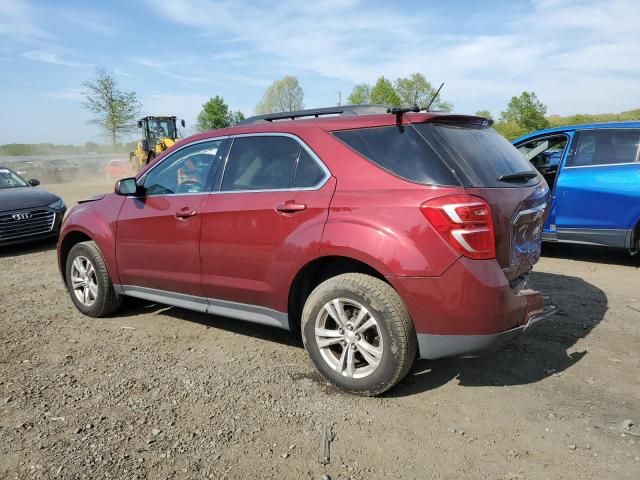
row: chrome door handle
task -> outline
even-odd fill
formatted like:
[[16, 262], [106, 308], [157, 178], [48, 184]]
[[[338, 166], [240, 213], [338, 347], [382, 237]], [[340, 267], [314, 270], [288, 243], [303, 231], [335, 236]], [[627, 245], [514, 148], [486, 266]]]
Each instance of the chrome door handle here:
[[192, 217], [196, 215], [198, 211], [193, 210], [189, 210], [185, 211], [182, 210], [175, 213], [175, 217], [179, 219], [184, 219]]
[[294, 213], [302, 211], [307, 208], [306, 204], [300, 204], [293, 201], [288, 201], [275, 207], [276, 211], [283, 213]]

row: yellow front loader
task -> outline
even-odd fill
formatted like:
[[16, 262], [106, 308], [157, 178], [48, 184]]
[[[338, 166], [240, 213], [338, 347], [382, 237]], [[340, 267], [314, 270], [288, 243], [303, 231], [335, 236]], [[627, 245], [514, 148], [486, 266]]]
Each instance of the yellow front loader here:
[[[138, 121], [138, 127], [142, 129], [142, 139], [138, 142], [134, 151], [130, 153], [130, 162], [133, 172], [137, 172], [152, 160], [159, 154], [175, 144], [178, 140], [177, 120], [175, 116], [147, 116]], [[181, 126], [185, 128], [185, 120], [180, 120]]]

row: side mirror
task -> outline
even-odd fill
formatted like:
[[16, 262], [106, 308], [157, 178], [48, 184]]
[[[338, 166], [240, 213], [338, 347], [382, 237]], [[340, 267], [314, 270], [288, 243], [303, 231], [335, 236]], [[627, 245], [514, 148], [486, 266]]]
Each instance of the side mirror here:
[[140, 128], [142, 128], [143, 124], [142, 125], [142, 121], [138, 121], [137, 123], [137, 127]]
[[114, 190], [117, 195], [128, 196], [137, 196], [141, 195], [142, 188], [138, 186], [135, 178], [124, 178], [116, 182]]
[[35, 187], [39, 185], [40, 185], [40, 181], [36, 179], [33, 178], [28, 181], [28, 182], [30, 185]]
[[184, 119], [182, 119], [181, 121], [181, 125], [184, 129], [186, 126], [186, 124]]

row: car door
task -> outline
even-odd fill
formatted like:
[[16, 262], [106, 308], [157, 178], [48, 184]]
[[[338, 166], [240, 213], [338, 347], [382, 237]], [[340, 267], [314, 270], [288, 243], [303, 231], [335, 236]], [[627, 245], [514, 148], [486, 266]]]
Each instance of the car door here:
[[557, 179], [561, 172], [568, 149], [567, 146], [571, 144], [573, 132], [558, 132], [560, 133], [549, 134], [514, 144], [526, 160], [531, 162], [532, 164], [543, 176], [548, 185], [551, 192], [551, 207], [548, 215], [545, 221], [543, 235], [543, 239], [555, 240], [556, 224], [556, 188]]
[[238, 136], [234, 138], [217, 191], [207, 197], [202, 216], [201, 252], [203, 289], [210, 302], [210, 311], [248, 320], [285, 327], [289, 285], [298, 268], [317, 256], [323, 228], [327, 218], [329, 205], [335, 188], [335, 180], [315, 154], [295, 136], [282, 134]]
[[557, 235], [559, 240], [582, 242], [621, 247], [629, 247], [630, 233], [640, 217], [640, 163], [638, 163], [638, 146], [640, 142], [640, 129], [608, 129], [591, 129], [578, 132], [556, 185], [556, 215]]
[[202, 219], [202, 210], [206, 197], [212, 186], [214, 173], [220, 161], [223, 139], [191, 144], [172, 153], [144, 175], [139, 181], [142, 186], [143, 195], [126, 197], [118, 217], [116, 254], [119, 274], [125, 293], [147, 297], [153, 295], [161, 301], [163, 296], [179, 294], [201, 297], [194, 302], [202, 303], [202, 310], [206, 309], [200, 278], [199, 236]]

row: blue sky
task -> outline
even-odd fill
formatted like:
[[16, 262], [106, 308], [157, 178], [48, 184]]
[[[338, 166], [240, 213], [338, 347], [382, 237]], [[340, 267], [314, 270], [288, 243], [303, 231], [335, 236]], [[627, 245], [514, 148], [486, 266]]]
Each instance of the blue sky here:
[[167, 0], [94, 2], [70, 0], [0, 0], [0, 143], [25, 142], [81, 143], [104, 140], [99, 131], [87, 122], [91, 117], [81, 106], [82, 81], [91, 77], [97, 65], [114, 73], [122, 89], [137, 91], [146, 113], [172, 113], [193, 125], [204, 100], [220, 94], [231, 107], [250, 115], [268, 83], [287, 74], [297, 75], [305, 92], [305, 105], [310, 108], [335, 104], [340, 90], [345, 99], [356, 82], [373, 82], [380, 74], [392, 79], [421, 71], [433, 84], [446, 83], [442, 96], [464, 114], [487, 108], [497, 116], [513, 95], [532, 89], [547, 105], [550, 114], [615, 112], [640, 107], [640, 1], [544, 0], [516, 1], [411, 1], [393, 2], [380, 0], [266, 1]]

